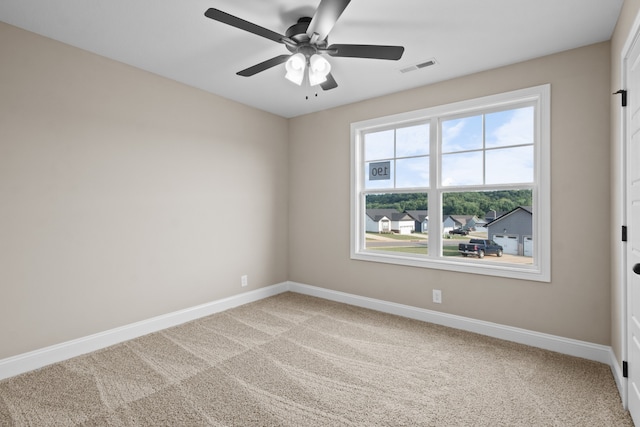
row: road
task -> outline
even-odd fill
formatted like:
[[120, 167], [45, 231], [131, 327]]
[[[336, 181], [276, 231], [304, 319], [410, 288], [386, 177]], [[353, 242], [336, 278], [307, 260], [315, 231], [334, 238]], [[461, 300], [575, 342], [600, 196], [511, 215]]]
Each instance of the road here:
[[[380, 240], [367, 240], [366, 246], [370, 248], [381, 247], [407, 247], [424, 246], [428, 246], [428, 240], [419, 238], [414, 240], [396, 240], [392, 239]], [[468, 243], [469, 241], [467, 238], [466, 240], [460, 239], [443, 239], [443, 246], [455, 246], [457, 247], [459, 243]]]
[[[428, 239], [419, 237], [413, 240], [398, 240], [381, 236], [377, 236], [374, 238], [369, 238], [370, 234], [366, 236], [368, 237], [366, 244], [367, 248], [403, 247], [428, 247]], [[502, 258], [499, 258], [500, 262], [519, 264], [533, 264], [533, 258], [515, 255], [504, 254]], [[457, 247], [459, 243], [469, 243], [469, 239], [442, 239], [443, 246], [449, 247], [453, 246]], [[486, 256], [483, 260], [494, 261], [498, 259], [494, 256]], [[475, 257], [470, 257], [470, 259], [478, 259]], [[472, 236], [469, 238], [476, 238], [476, 236]], [[487, 238], [485, 237], [477, 237], [480, 238]]]

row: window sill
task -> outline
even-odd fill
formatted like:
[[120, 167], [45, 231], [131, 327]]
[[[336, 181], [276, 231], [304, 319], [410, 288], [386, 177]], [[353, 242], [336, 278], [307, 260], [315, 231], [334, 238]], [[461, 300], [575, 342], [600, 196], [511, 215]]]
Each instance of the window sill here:
[[351, 259], [355, 260], [399, 265], [464, 273], [476, 274], [542, 282], [550, 282], [550, 272], [542, 270], [539, 266], [533, 265], [515, 265], [492, 261], [489, 255], [482, 260], [478, 259], [469, 258], [462, 261], [444, 258], [423, 258], [400, 256], [394, 254], [382, 253], [370, 251], [360, 251], [351, 254]]

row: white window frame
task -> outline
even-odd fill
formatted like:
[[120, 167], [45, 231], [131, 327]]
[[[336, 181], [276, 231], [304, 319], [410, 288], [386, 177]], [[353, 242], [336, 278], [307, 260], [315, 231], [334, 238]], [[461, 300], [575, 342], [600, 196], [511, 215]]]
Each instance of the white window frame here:
[[[351, 259], [402, 265], [546, 282], [550, 282], [551, 276], [550, 156], [550, 84], [538, 86], [389, 116], [351, 123]], [[460, 259], [441, 256], [442, 240], [442, 193], [454, 191], [482, 191], [484, 186], [444, 187], [440, 185], [441, 154], [439, 144], [439, 121], [456, 115], [481, 114], [499, 109], [516, 108], [525, 102], [535, 106], [534, 138], [533, 230], [534, 246], [533, 265], [512, 264], [487, 260]], [[429, 203], [429, 247], [433, 249], [424, 257], [407, 256], [400, 254], [366, 249], [364, 179], [364, 133], [409, 125], [426, 121], [430, 122], [430, 186], [427, 191]], [[411, 189], [381, 190], [381, 192], [416, 192]], [[509, 184], [500, 189], [510, 189]]]

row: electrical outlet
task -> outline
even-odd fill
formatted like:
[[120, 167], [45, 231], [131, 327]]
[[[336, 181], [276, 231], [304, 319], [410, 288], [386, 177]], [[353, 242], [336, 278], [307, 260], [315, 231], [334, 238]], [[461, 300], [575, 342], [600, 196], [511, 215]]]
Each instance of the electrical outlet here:
[[244, 287], [248, 286], [248, 276], [246, 275], [242, 275], [241, 278], [241, 286]]
[[433, 295], [433, 302], [438, 304], [442, 303], [442, 294], [441, 290], [435, 290], [435, 289], [432, 291]]

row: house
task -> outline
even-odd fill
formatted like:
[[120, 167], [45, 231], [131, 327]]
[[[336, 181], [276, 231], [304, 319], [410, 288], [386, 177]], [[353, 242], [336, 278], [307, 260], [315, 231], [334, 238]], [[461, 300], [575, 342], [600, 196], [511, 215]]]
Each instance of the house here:
[[443, 218], [443, 234], [448, 234], [448, 232], [454, 229], [458, 228], [462, 228], [464, 224], [450, 215], [448, 215]]
[[519, 206], [495, 219], [487, 225], [488, 233], [488, 237], [504, 247], [504, 253], [516, 255], [533, 256], [533, 241], [532, 237], [533, 217], [531, 206]]
[[[214, 301], [260, 295], [302, 283], [314, 288], [297, 287], [329, 298], [350, 294], [350, 301], [374, 299], [462, 317], [486, 334], [493, 332], [486, 324], [503, 325], [512, 333], [525, 330], [541, 339], [553, 335], [555, 349], [610, 364], [619, 388], [625, 392], [629, 380], [622, 375], [623, 361], [627, 363], [627, 248], [618, 238], [626, 209], [626, 171], [640, 170], [637, 160], [625, 155], [627, 113], [615, 91], [631, 86], [624, 64], [638, 32], [639, 1], [626, 0], [610, 38], [569, 50], [561, 43], [556, 53], [511, 64], [314, 113], [285, 118], [253, 108], [0, 22], [0, 284], [0, 368], [5, 371], [34, 353], [45, 356], [61, 345], [115, 330]], [[349, 123], [543, 84], [551, 84], [550, 219], [553, 231], [569, 228], [589, 233], [551, 233], [551, 280], [547, 283], [351, 260], [349, 256], [350, 206]], [[431, 289], [440, 289], [446, 305], [431, 303]], [[248, 287], [241, 287], [242, 275], [248, 276]], [[437, 66], [411, 73], [435, 71]], [[398, 73], [398, 79], [416, 75]], [[602, 249], [595, 255], [594, 242]]]
[[391, 233], [391, 218], [384, 214], [376, 214], [367, 209], [366, 216], [366, 232], [383, 233]]
[[506, 212], [501, 211], [491, 210], [485, 214], [485, 219], [486, 223], [490, 223], [492, 221], [496, 219], [505, 213]]
[[458, 228], [462, 228], [471, 230], [476, 228], [476, 225], [479, 221], [482, 225], [485, 223], [481, 221], [474, 215], [446, 215], [443, 219], [443, 233], [446, 234], [451, 230]]
[[422, 233], [428, 233], [428, 214], [427, 210], [404, 210], [415, 222], [414, 228], [415, 232]]
[[475, 222], [474, 227], [475, 231], [480, 232], [487, 232], [487, 227], [488, 223], [489, 222], [484, 219], [479, 219]]
[[415, 228], [415, 223], [413, 218], [408, 214], [404, 212], [400, 212], [395, 209], [366, 209], [366, 231], [368, 232], [385, 233], [392, 232], [400, 234], [410, 234], [414, 232]]

